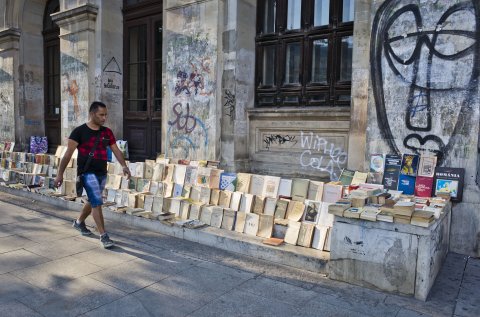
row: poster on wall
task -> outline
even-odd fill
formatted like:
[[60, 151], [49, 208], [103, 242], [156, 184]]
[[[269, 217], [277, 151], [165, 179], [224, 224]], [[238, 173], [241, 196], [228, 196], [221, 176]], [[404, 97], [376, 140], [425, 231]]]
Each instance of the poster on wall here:
[[452, 201], [457, 202], [462, 202], [464, 180], [465, 168], [438, 167], [435, 169], [434, 182], [434, 189], [435, 195], [443, 193], [449, 193]]

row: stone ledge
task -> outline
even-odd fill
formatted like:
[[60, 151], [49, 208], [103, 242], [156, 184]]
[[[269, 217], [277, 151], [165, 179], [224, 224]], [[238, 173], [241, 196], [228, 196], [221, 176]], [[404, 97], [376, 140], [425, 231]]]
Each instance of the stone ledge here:
[[[308, 248], [299, 247], [286, 244], [278, 247], [266, 245], [262, 243], [262, 238], [254, 237], [232, 231], [223, 230], [211, 227], [207, 227], [196, 229], [189, 229], [165, 224], [159, 221], [123, 214], [113, 212], [105, 208], [103, 212], [106, 219], [112, 220], [128, 226], [145, 229], [186, 240], [202, 244], [272, 262], [317, 273], [327, 274], [327, 264], [330, 258], [330, 253]], [[79, 211], [82, 209], [83, 205], [72, 201], [66, 201], [61, 199], [21, 190], [0, 186], [0, 191], [13, 195], [31, 199], [62, 208]]]

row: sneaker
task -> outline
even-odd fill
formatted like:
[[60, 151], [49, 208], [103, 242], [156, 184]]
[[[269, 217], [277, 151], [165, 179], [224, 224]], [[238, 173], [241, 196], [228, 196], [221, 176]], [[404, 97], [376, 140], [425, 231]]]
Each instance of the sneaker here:
[[100, 236], [100, 242], [102, 243], [103, 247], [107, 249], [112, 247], [114, 246], [114, 242], [110, 239], [107, 233], [106, 233]]
[[92, 233], [86, 226], [84, 222], [77, 224], [76, 220], [74, 220], [73, 223], [72, 227], [80, 231], [83, 236], [87, 236], [92, 235]]

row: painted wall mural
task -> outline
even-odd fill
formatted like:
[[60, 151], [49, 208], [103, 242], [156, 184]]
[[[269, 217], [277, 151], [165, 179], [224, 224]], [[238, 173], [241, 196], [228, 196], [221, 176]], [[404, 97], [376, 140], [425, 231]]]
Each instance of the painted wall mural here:
[[480, 3], [475, 0], [386, 0], [376, 12], [372, 30], [371, 53], [371, 71], [377, 118], [381, 135], [387, 143], [392, 153], [420, 153], [427, 151], [436, 153], [440, 164], [449, 165], [454, 160], [464, 159], [474, 154], [468, 149], [479, 140], [477, 133], [470, 133], [478, 128], [478, 87], [480, 55], [480, 27], [478, 23], [480, 15]]
[[166, 93], [165, 103], [167, 116], [167, 129], [165, 153], [167, 157], [195, 159], [213, 159], [215, 155], [213, 145], [208, 141], [214, 138], [216, 115], [216, 60], [217, 48], [216, 29], [217, 17], [211, 15], [216, 9], [214, 1], [195, 4], [167, 11], [167, 33]]
[[14, 90], [13, 69], [13, 58], [4, 57], [6, 58], [0, 58], [0, 141], [15, 141], [15, 127], [14, 104]]

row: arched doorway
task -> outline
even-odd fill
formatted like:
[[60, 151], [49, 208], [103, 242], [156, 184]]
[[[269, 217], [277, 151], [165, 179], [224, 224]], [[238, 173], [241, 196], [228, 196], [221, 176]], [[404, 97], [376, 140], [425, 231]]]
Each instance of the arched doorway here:
[[60, 51], [59, 28], [52, 20], [50, 15], [59, 11], [59, 0], [50, 0], [47, 4], [45, 10], [43, 26], [44, 58], [44, 109], [45, 131], [49, 144], [49, 152], [54, 153], [57, 146], [61, 144], [61, 107], [60, 74]]

